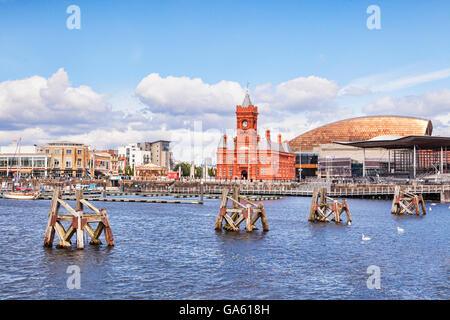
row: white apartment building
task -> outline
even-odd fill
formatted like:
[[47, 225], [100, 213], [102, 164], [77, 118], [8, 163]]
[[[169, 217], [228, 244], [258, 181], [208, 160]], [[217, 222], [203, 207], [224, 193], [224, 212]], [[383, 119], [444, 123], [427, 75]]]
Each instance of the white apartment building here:
[[118, 153], [119, 157], [124, 157], [126, 160], [126, 166], [133, 168], [136, 166], [144, 165], [151, 162], [151, 151], [142, 150], [138, 143], [133, 143], [126, 146], [118, 147]]

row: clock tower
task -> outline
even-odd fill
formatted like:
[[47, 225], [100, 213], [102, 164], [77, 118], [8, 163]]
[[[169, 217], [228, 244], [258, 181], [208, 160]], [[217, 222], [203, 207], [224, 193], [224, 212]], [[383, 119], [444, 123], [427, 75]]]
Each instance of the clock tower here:
[[248, 90], [241, 106], [238, 105], [236, 109], [237, 128], [238, 134], [244, 134], [249, 135], [256, 134], [257, 130], [257, 126], [258, 108], [252, 104], [249, 95]]

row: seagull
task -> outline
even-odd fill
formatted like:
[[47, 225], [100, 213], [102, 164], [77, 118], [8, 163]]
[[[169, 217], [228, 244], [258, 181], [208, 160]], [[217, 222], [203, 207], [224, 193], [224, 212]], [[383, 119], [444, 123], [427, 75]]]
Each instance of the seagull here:
[[350, 220], [349, 222], [348, 220], [347, 225], [349, 225], [350, 227], [351, 223]]
[[436, 203], [433, 203], [430, 205], [435, 206], [436, 206]]
[[362, 235], [362, 241], [368, 241], [372, 239], [369, 237], [365, 237], [363, 233]]
[[429, 207], [429, 211], [432, 211], [432, 209], [433, 208]]
[[397, 227], [398, 234], [399, 233], [403, 233], [405, 230], [403, 228]]

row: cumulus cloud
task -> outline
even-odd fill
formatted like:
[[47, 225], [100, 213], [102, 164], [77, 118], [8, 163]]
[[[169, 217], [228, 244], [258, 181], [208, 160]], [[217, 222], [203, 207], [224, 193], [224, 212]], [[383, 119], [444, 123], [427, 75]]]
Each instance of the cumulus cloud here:
[[[60, 69], [49, 78], [36, 76], [25, 79], [0, 82], [0, 144], [7, 145], [21, 136], [23, 143], [41, 145], [54, 140], [66, 140], [84, 143], [97, 148], [111, 148], [139, 141], [170, 140], [175, 159], [200, 162], [207, 157], [214, 159], [220, 136], [225, 133], [233, 137], [235, 133], [235, 106], [243, 101], [245, 89], [236, 82], [226, 81], [209, 84], [198, 78], [162, 76], [153, 73], [142, 79], [134, 91], [118, 93], [109, 97], [87, 86], [72, 87], [65, 69]], [[277, 84], [266, 84], [255, 87], [251, 93], [251, 101], [259, 107], [259, 119], [258, 123], [260, 134], [264, 134], [265, 129], [270, 129], [275, 140], [277, 133], [282, 133], [283, 139], [291, 139], [300, 134], [329, 122], [366, 114], [394, 114], [423, 116], [432, 119], [436, 134], [448, 134], [450, 122], [450, 90], [432, 91], [424, 94], [396, 98], [388, 96], [379, 99], [363, 108], [363, 113], [354, 114], [355, 107], [340, 106], [337, 102], [344, 89], [346, 95], [365, 95], [364, 87], [349, 87], [342, 89], [333, 81], [315, 76], [300, 77]]]
[[[222, 81], [216, 84], [208, 84], [197, 78], [193, 79], [186, 77], [177, 77], [169, 76], [163, 79], [159, 74], [153, 73], [143, 79], [136, 88], [136, 94], [143, 103], [147, 105], [150, 111], [157, 113], [169, 113], [175, 115], [181, 114], [187, 116], [208, 113], [229, 114], [236, 104], [241, 104], [245, 91], [238, 83], [229, 81]], [[302, 111], [323, 106], [331, 101], [336, 97], [338, 90], [338, 85], [332, 81], [314, 76], [301, 77], [281, 83], [277, 85], [268, 84], [257, 86], [252, 94], [253, 102], [268, 112], [282, 109], [282, 111]]]
[[200, 78], [178, 77], [169, 76], [165, 78], [155, 73], [153, 73], [141, 80], [136, 89], [136, 94], [143, 103], [147, 105], [150, 111], [157, 113], [170, 113], [176, 115], [182, 114], [182, 115], [210, 113], [228, 113], [236, 103], [244, 97], [244, 90], [238, 83], [229, 81], [221, 81], [215, 84], [208, 84], [204, 82]]
[[67, 73], [61, 68], [48, 79], [39, 76], [35, 76], [21, 80], [15, 80], [0, 82], [0, 129], [8, 128], [13, 129], [24, 128], [35, 125], [64, 124], [70, 124], [72, 128], [78, 124], [84, 126], [88, 123], [94, 123], [101, 119], [110, 112], [110, 107], [105, 101], [105, 95], [97, 93], [88, 86], [82, 86], [75, 88], [71, 86]]
[[255, 88], [255, 99], [268, 109], [272, 109], [286, 111], [308, 111], [326, 106], [333, 102], [337, 95], [339, 87], [335, 82], [327, 79], [313, 76], [307, 77], [299, 77], [279, 84], [275, 86], [271, 84], [262, 85]]

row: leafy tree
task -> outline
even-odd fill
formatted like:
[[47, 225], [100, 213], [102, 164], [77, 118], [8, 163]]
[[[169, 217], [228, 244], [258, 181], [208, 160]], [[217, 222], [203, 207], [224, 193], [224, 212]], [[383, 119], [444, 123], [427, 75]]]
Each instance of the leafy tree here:
[[176, 165], [175, 164], [174, 171], [177, 172], [178, 172], [180, 166], [181, 166], [181, 170], [182, 176], [190, 176], [190, 164], [189, 164], [185, 162], [181, 162]]
[[196, 178], [201, 178], [203, 174], [203, 167], [198, 166], [200, 167], [195, 167], [196, 170], [195, 175]]

